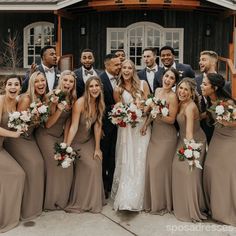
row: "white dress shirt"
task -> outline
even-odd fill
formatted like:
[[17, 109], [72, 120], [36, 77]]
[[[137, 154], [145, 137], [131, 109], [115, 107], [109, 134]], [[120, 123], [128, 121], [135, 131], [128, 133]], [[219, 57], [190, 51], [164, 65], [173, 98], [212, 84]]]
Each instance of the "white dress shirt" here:
[[116, 77], [112, 75], [106, 70], [106, 74], [107, 74], [113, 89], [114, 91], [114, 89], [117, 84], [117, 78]]
[[[97, 74], [95, 70], [94, 71], [93, 67], [89, 70], [85, 69], [82, 65], [82, 75], [84, 83], [86, 83], [86, 82], [89, 78], [93, 76], [97, 76]], [[88, 71], [88, 73], [85, 72]]]
[[45, 72], [46, 77], [49, 91], [53, 90], [53, 88], [55, 80], [55, 68], [53, 67], [49, 68], [46, 66], [42, 64], [43, 68]]
[[158, 70], [158, 66], [156, 64], [153, 68], [149, 68], [147, 67], [146, 71], [147, 79], [152, 91], [150, 92], [153, 92], [153, 85], [155, 74]]

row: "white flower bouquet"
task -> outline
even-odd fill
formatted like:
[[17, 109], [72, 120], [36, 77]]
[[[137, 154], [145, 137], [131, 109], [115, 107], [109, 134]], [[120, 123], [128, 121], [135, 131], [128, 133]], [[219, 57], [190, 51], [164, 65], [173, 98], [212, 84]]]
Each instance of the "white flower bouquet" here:
[[151, 112], [150, 113], [153, 119], [154, 119], [158, 116], [157, 115], [165, 116], [164, 117], [169, 115], [169, 107], [165, 99], [158, 99], [155, 97], [150, 97], [145, 101], [145, 105], [148, 106], [152, 107], [151, 108]]
[[50, 102], [54, 102], [55, 97], [58, 102], [59, 103], [63, 103], [65, 106], [69, 103], [66, 101], [67, 93], [59, 89], [56, 89], [56, 91], [55, 89], [49, 97]]
[[30, 124], [31, 118], [31, 113], [28, 111], [24, 111], [20, 112], [17, 111], [9, 113], [8, 127], [11, 128], [15, 129], [19, 131], [25, 132], [27, 131]]
[[194, 167], [201, 169], [202, 169], [202, 167], [199, 161], [201, 150], [202, 143], [197, 143], [193, 140], [190, 140], [184, 139], [184, 143], [183, 147], [182, 147], [177, 151], [177, 155], [180, 161], [182, 161], [187, 160], [189, 165], [191, 171]]
[[215, 103], [217, 104], [212, 105], [209, 109], [209, 111], [214, 112], [216, 117], [216, 121], [215, 125], [220, 121], [225, 121], [229, 122], [236, 121], [236, 106], [228, 103], [228, 101], [220, 100]]
[[133, 103], [127, 104], [123, 104], [120, 102], [113, 106], [113, 108], [109, 114], [109, 118], [113, 124], [117, 125], [121, 127], [127, 127], [127, 125], [131, 125], [131, 127], [136, 127], [136, 124], [139, 123], [142, 119], [142, 111]]
[[61, 166], [63, 168], [68, 168], [71, 164], [73, 162], [78, 158], [79, 158], [77, 151], [75, 151], [69, 146], [65, 143], [55, 143], [54, 148], [55, 152], [54, 153], [54, 161], [55, 159], [58, 163], [58, 166]]
[[38, 124], [42, 125], [47, 121], [49, 114], [49, 107], [43, 103], [41, 102], [34, 102], [30, 104], [29, 110], [31, 114], [31, 123], [34, 124]]

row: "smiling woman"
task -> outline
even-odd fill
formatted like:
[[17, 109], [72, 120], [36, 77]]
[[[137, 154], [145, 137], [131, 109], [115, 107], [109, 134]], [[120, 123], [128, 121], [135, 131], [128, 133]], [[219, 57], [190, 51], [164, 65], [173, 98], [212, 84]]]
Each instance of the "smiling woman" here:
[[1, 208], [0, 215], [0, 233], [5, 232], [10, 229], [14, 227], [19, 223], [21, 207], [23, 193], [25, 180], [25, 173], [16, 161], [12, 157], [3, 147], [3, 142], [7, 137], [11, 137], [15, 140], [20, 136], [21, 132], [19, 131], [10, 131], [7, 126], [8, 120], [8, 116], [9, 112], [16, 111], [16, 106], [17, 102], [16, 98], [20, 91], [21, 86], [21, 82], [19, 78], [14, 75], [10, 75], [7, 79], [5, 83], [5, 95], [0, 95], [0, 137], [0, 146], [1, 144], [0, 153], [0, 184], [1, 188], [0, 201]]

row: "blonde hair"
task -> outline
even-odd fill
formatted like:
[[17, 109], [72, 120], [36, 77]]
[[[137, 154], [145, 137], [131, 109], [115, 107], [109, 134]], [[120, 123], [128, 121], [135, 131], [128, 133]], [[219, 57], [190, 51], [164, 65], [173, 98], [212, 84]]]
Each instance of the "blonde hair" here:
[[102, 120], [105, 108], [104, 97], [103, 90], [103, 86], [101, 81], [99, 77], [95, 76], [91, 76], [86, 82], [85, 85], [84, 100], [84, 113], [86, 121], [86, 125], [88, 129], [91, 128], [92, 122], [92, 117], [93, 119], [92, 112], [93, 114], [92, 109], [90, 102], [91, 102], [91, 96], [89, 90], [90, 83], [94, 80], [99, 84], [99, 86], [101, 89], [100, 95], [96, 98], [95, 103], [95, 107], [97, 116], [97, 120], [100, 126], [102, 126]]
[[62, 89], [62, 81], [65, 76], [70, 75], [74, 77], [74, 85], [69, 95], [68, 94], [69, 98], [69, 99], [71, 103], [71, 105], [75, 102], [77, 98], [76, 87], [76, 80], [77, 78], [74, 72], [70, 70], [65, 70], [61, 73], [58, 84], [57, 89]]
[[[30, 77], [27, 92], [26, 90], [26, 94], [28, 94], [30, 98], [31, 102], [36, 102], [38, 98], [36, 94], [35, 93], [35, 81], [38, 76], [41, 75], [44, 77], [45, 81], [46, 81], [45, 75], [41, 72], [39, 71], [37, 71], [33, 73]], [[45, 90], [45, 94], [43, 95], [41, 100], [45, 100], [46, 98], [46, 88]]]
[[[143, 97], [144, 95], [143, 91], [140, 88], [140, 80], [137, 74], [137, 72], [134, 64], [132, 60], [128, 59], [126, 59], [123, 63], [122, 61], [121, 67], [121, 69], [124, 64], [129, 63], [131, 66], [133, 71], [133, 75], [131, 79], [131, 90], [129, 91], [130, 93], [134, 99]], [[125, 89], [125, 86], [124, 79], [121, 72], [120, 72], [119, 76], [119, 80], [118, 85], [121, 89], [121, 92], [122, 94]]]

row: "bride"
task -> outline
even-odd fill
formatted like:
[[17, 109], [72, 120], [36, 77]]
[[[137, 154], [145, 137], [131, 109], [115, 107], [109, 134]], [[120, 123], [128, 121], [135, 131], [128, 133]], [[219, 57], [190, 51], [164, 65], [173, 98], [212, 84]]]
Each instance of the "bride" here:
[[[144, 190], [146, 155], [147, 148], [150, 137], [150, 130], [147, 130], [147, 136], [142, 136], [140, 132], [143, 122], [138, 123], [134, 128], [129, 125], [125, 127], [119, 127], [116, 146], [116, 166], [114, 174], [111, 196], [114, 200], [114, 210], [122, 210], [139, 211], [143, 209]], [[134, 103], [141, 108], [141, 101], [148, 98], [146, 97], [149, 93], [149, 89], [146, 81], [139, 79], [133, 62], [127, 59], [122, 64], [119, 81], [117, 86], [114, 91], [114, 98], [116, 103], [121, 102], [124, 104]]]

